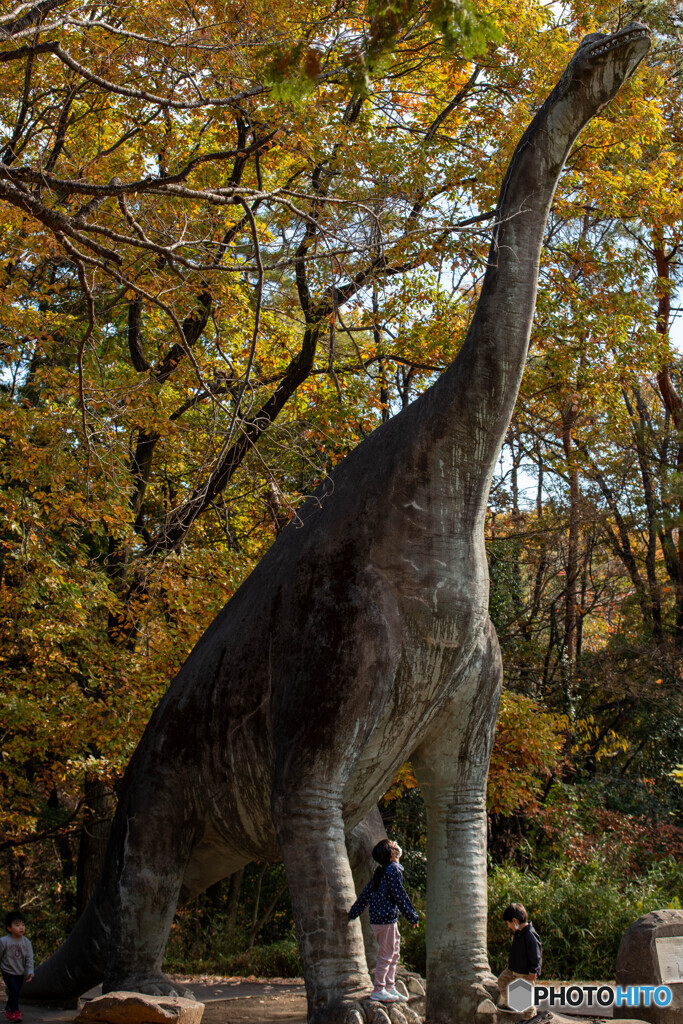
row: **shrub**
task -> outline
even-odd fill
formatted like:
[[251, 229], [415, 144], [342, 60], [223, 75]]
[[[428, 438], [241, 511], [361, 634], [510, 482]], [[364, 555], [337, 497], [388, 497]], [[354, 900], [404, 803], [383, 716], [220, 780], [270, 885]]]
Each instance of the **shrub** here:
[[418, 929], [409, 929], [406, 934], [405, 925], [403, 929], [401, 951], [402, 960], [405, 966], [410, 970], [418, 972], [423, 978], [426, 973], [426, 957], [425, 924], [424, 914], [421, 917]]
[[509, 865], [495, 868], [489, 875], [489, 952], [492, 969], [498, 973], [507, 963], [510, 935], [502, 920], [502, 913], [506, 905], [514, 900], [524, 904], [542, 940], [544, 961], [543, 977], [567, 980], [613, 979], [618, 948], [623, 932], [640, 916], [656, 909], [680, 907], [683, 900], [683, 867], [673, 859], [657, 862], [643, 875], [626, 880], [616, 872], [608, 858], [599, 858], [585, 864], [559, 862], [542, 878]]
[[214, 949], [213, 954], [193, 955], [167, 954], [164, 960], [163, 969], [171, 973], [188, 974], [204, 973], [224, 976], [291, 977], [300, 977], [303, 973], [297, 945], [295, 939], [291, 939], [264, 946], [258, 946], [246, 950], [226, 952]]
[[[511, 937], [502, 919], [503, 909], [512, 901], [524, 903], [542, 940], [544, 961], [543, 977], [566, 980], [606, 980], [613, 979], [618, 948], [623, 932], [640, 916], [656, 909], [681, 907], [683, 900], [683, 866], [673, 858], [657, 862], [642, 876], [626, 879], [614, 872], [612, 863], [605, 858], [584, 864], [556, 862], [543, 878], [510, 865], [494, 867], [489, 876], [489, 902], [488, 947], [492, 970], [497, 974], [506, 966]], [[402, 954], [406, 966], [424, 975], [426, 968], [424, 917], [418, 930], [403, 931]]]
[[255, 975], [259, 977], [299, 977], [303, 974], [298, 947], [295, 940], [278, 942], [267, 946], [255, 947], [237, 954], [227, 964], [230, 974], [240, 976]]

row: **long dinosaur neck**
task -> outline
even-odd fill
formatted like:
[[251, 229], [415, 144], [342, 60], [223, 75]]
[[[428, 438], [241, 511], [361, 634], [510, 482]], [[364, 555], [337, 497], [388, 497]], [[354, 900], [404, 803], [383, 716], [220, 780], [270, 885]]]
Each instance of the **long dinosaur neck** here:
[[[441, 407], [456, 405], [459, 419], [457, 444], [467, 444], [466, 455], [479, 470], [490, 477], [512, 413], [526, 359], [536, 299], [538, 271], [543, 237], [552, 198], [563, 166], [571, 146], [587, 122], [614, 96], [625, 79], [630, 75], [649, 45], [647, 41], [630, 43], [623, 32], [605, 38], [604, 51], [591, 61], [581, 55], [584, 42], [530, 125], [516, 149], [504, 179], [497, 208], [496, 225], [481, 295], [461, 353], [436, 386]], [[644, 35], [643, 26], [632, 26], [631, 38]]]

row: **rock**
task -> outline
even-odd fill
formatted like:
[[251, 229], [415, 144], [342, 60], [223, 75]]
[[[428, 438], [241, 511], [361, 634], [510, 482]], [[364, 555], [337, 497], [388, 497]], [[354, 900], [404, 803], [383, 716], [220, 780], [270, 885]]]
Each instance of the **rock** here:
[[652, 1024], [683, 1024], [683, 911], [666, 909], [652, 912], [641, 917], [627, 929], [622, 938], [617, 957], [616, 970], [616, 984], [622, 988], [635, 985], [660, 986], [665, 985], [670, 988], [672, 997], [669, 1006], [656, 1005], [632, 1007], [614, 1006], [614, 1017], [621, 1020], [637, 1018]]
[[[581, 1018], [567, 1016], [546, 1010], [539, 1013], [528, 1020], [528, 1024], [578, 1024]], [[627, 1020], [621, 1020], [619, 1024], [647, 1024], [644, 1021], [631, 1018]], [[590, 1021], [601, 1020], [608, 1024], [605, 1018], [590, 1018]]]
[[[496, 1005], [496, 1020], [497, 1024], [520, 1024], [520, 1022], [534, 1021], [534, 1024], [540, 1024], [542, 1018], [533, 1007], [522, 1011], [518, 1011], [510, 1009], [506, 1010], [501, 1007]], [[560, 1024], [567, 1019], [554, 1014], [552, 1022], [548, 1021], [547, 1024]], [[542, 1024], [546, 1024], [545, 1017]], [[577, 1024], [575, 1019], [572, 1024]]]
[[154, 996], [138, 993], [115, 991], [98, 997], [85, 1003], [73, 1024], [200, 1024], [204, 1009], [204, 1004], [177, 996]]

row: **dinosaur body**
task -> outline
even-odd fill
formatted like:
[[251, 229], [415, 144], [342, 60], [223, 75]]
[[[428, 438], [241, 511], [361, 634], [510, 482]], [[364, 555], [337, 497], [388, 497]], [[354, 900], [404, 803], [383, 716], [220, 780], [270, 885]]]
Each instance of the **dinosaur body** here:
[[529, 342], [543, 232], [555, 185], [569, 149], [584, 124], [614, 95], [648, 48], [647, 31], [634, 23], [613, 36], [588, 36], [519, 144], [503, 185], [487, 275], [472, 324], [458, 358], [429, 391], [366, 439], [337, 469], [280, 537], [200, 640], [155, 712], [126, 773], [103, 874], [93, 899], [65, 946], [39, 970], [28, 995], [59, 995], [83, 990], [104, 976], [105, 988], [165, 992], [172, 987], [159, 968], [179, 892], [199, 892], [252, 859], [284, 858], [313, 1023], [340, 1021], [369, 986], [360, 925], [345, 918], [355, 895], [344, 836], [366, 817], [403, 761], [412, 759], [426, 802], [428, 823], [427, 1020], [472, 1022], [487, 996], [485, 787], [502, 675], [499, 647], [488, 614], [488, 580], [483, 527], [490, 480], [515, 401]]

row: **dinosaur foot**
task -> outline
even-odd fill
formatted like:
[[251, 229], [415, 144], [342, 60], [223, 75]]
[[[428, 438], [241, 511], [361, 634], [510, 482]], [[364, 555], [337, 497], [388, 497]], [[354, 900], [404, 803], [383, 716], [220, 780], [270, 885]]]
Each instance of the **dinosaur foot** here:
[[490, 979], [486, 978], [483, 982], [473, 984], [470, 988], [469, 998], [465, 1000], [473, 1007], [477, 1007], [474, 1016], [474, 1020], [475, 1024], [489, 1024], [496, 1019], [496, 1003], [495, 998], [498, 992], [497, 985], [493, 989], [490, 983]]
[[497, 980], [492, 974], [482, 977], [481, 984], [488, 994], [489, 998], [495, 1003], [497, 1002], [500, 996]]
[[382, 1003], [366, 998], [354, 1002], [347, 1007], [344, 1024], [422, 1024], [423, 1020], [406, 1002]]
[[180, 997], [194, 1001], [195, 997], [191, 990], [161, 972], [151, 972], [145, 975], [129, 976], [120, 981], [117, 980], [106, 985], [107, 991], [114, 991], [135, 992], [153, 996], [171, 996]]

